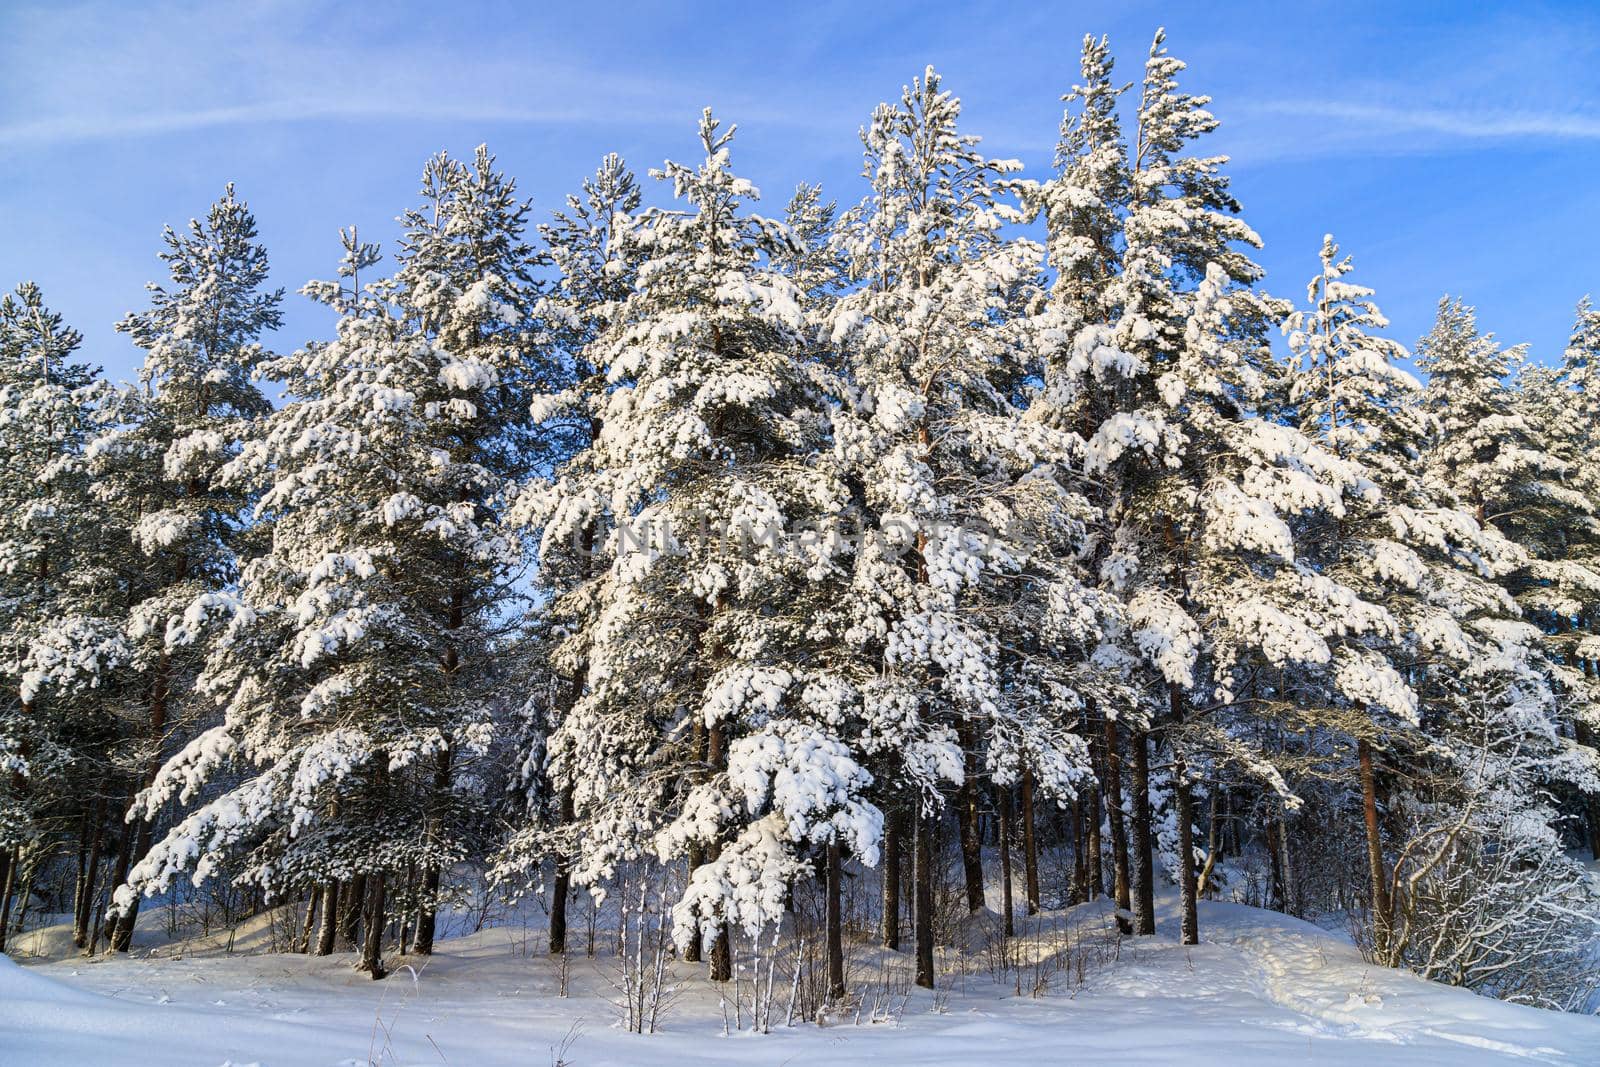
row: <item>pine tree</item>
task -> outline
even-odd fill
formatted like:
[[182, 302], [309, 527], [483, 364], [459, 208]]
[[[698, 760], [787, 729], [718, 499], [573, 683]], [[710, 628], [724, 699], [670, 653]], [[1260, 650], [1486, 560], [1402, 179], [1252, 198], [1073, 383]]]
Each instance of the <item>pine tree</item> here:
[[[119, 576], [104, 564], [127, 534], [118, 514], [95, 498], [84, 455], [85, 446], [114, 412], [110, 390], [96, 369], [74, 358], [82, 337], [46, 306], [38, 286], [26, 282], [0, 300], [0, 460], [8, 474], [0, 501], [0, 667], [7, 679], [7, 698], [0, 705], [0, 769], [6, 779], [0, 802], [0, 945], [5, 943], [13, 887], [28, 880], [22, 872], [42, 869], [80, 824], [84, 839], [100, 840], [104, 830], [102, 779], [119, 740], [117, 670], [130, 655], [117, 615], [121, 590]], [[80, 884], [74, 910], [74, 935], [80, 947], [86, 943], [88, 889]]]
[[[738, 210], [756, 190], [728, 168], [731, 135], [707, 112], [699, 128], [705, 159], [697, 168], [670, 162], [655, 176], [671, 182], [685, 209], [647, 211], [629, 232], [640, 251], [636, 287], [615, 307], [583, 356], [606, 377], [607, 389], [591, 399], [597, 415], [593, 442], [570, 461], [555, 484], [532, 495], [528, 513], [544, 545], [556, 546], [603, 531], [599, 577], [584, 588], [585, 607], [569, 643], [586, 669], [586, 685], [549, 738], [548, 771], [554, 788], [570, 792], [579, 848], [572, 877], [593, 890], [648, 848], [664, 861], [689, 859], [691, 884], [674, 909], [674, 933], [682, 947], [709, 942], [713, 979], [728, 978], [730, 926], [755, 931], [776, 919], [807, 844], [847, 835], [852, 852], [869, 857], [876, 846], [875, 812], [855, 797], [867, 781], [841, 745], [820, 731], [836, 692], [789, 667], [804, 657], [805, 619], [787, 593], [803, 587], [806, 570], [827, 565], [820, 552], [795, 548], [788, 536], [792, 524], [832, 509], [838, 490], [806, 467], [824, 428], [817, 376], [800, 362], [800, 292], [769, 266], [771, 252], [789, 245], [783, 227]], [[813, 788], [776, 792], [772, 783], [806, 775]]]
[[[1155, 727], [1171, 762], [1168, 783], [1175, 832], [1164, 848], [1182, 891], [1184, 941], [1198, 939], [1192, 762], [1239, 766], [1288, 800], [1281, 777], [1261, 755], [1248, 707], [1265, 697], [1263, 679], [1294, 664], [1328, 662], [1327, 638], [1346, 625], [1333, 612], [1351, 599], [1345, 589], [1300, 569], [1290, 519], [1319, 509], [1337, 513], [1364, 486], [1360, 471], [1276, 420], [1285, 378], [1265, 343], [1264, 330], [1281, 315], [1281, 305], [1251, 290], [1261, 271], [1236, 246], [1260, 243], [1240, 219], [1219, 159], [1188, 155], [1190, 143], [1216, 128], [1205, 99], [1178, 90], [1181, 63], [1168, 55], [1159, 32], [1146, 65], [1129, 168], [1121, 257], [1100, 294], [1086, 302], [1079, 282], [1069, 278], [1061, 300], [1107, 309], [1105, 323], [1078, 313], [1053, 400], [1086, 423], [1086, 468], [1099, 484], [1098, 578], [1119, 619], [1096, 657], [1142, 694], [1117, 712], [1132, 721], [1135, 929], [1150, 932], [1148, 751], [1143, 729]], [[1084, 60], [1101, 97], [1109, 90], [1109, 70], [1092, 40]], [[1106, 746], [1108, 774], [1118, 756], [1115, 735]], [[1051, 244], [1070, 247], [1070, 232]]]
[[[1600, 494], [1600, 383], [1595, 380], [1600, 357], [1600, 314], [1585, 296], [1578, 304], [1572, 334], [1559, 368], [1525, 367], [1519, 378], [1519, 409], [1547, 450], [1565, 466], [1561, 484], [1546, 506], [1549, 519], [1536, 537], [1534, 575], [1544, 589], [1537, 604], [1526, 594], [1522, 599], [1540, 621], [1556, 660], [1567, 668], [1561, 677], [1576, 741], [1589, 750], [1600, 750], [1600, 642], [1593, 638], [1600, 611], [1600, 524], [1592, 503]], [[1574, 798], [1585, 822], [1591, 854], [1600, 859], [1600, 794]]]
[[[550, 439], [564, 480], [579, 478], [601, 431], [608, 387], [604, 369], [591, 362], [593, 346], [635, 286], [639, 254], [628, 238], [642, 199], [637, 182], [620, 157], [612, 153], [541, 231], [557, 279], [539, 307], [555, 366], [551, 392], [535, 402], [537, 422]], [[603, 515], [589, 514], [561, 536], [543, 536], [538, 543], [539, 580], [549, 599], [537, 619], [547, 628], [533, 654], [540, 668], [547, 664], [559, 679], [556, 695], [543, 706], [531, 701], [519, 777], [529, 818], [496, 860], [496, 878], [526, 885], [542, 861], [554, 856], [549, 948], [554, 955], [566, 951], [566, 909], [571, 890], [571, 861], [579, 829], [570, 785], [553, 786], [548, 773], [546, 739], [582, 697], [589, 668], [584, 636], [595, 623], [596, 594], [604, 575], [597, 561], [610, 528]], [[527, 522], [520, 508], [541, 509], [550, 490], [542, 482], [522, 495], [515, 521]]]
[[[1056, 175], [1038, 188], [1023, 182], [1024, 200], [1045, 214], [1047, 262], [1056, 271], [1048, 305], [1036, 321], [1040, 346], [1045, 353], [1044, 388], [1032, 410], [1041, 418], [1086, 436], [1106, 413], [1103, 398], [1081, 388], [1084, 373], [1097, 345], [1095, 329], [1108, 336], [1113, 281], [1119, 271], [1131, 188], [1127, 148], [1116, 108], [1128, 86], [1113, 82], [1114, 63], [1107, 38], [1084, 37], [1079, 68], [1084, 81], [1061, 99], [1066, 103], [1055, 157]], [[1086, 701], [1083, 718], [1099, 780], [1081, 804], [1093, 812], [1104, 806], [1111, 834], [1115, 900], [1120, 910], [1132, 911], [1134, 883], [1139, 886], [1139, 915], [1133, 923], [1119, 915], [1126, 932], [1154, 930], [1148, 817], [1134, 819], [1131, 859], [1121, 798], [1123, 709], [1133, 718], [1136, 704], [1124, 694], [1103, 693]], [[1075, 879], [1074, 891], [1087, 899], [1102, 888], [1085, 861], [1083, 879]], [[1097, 569], [1110, 539], [1096, 535], [1084, 567], [1090, 575]], [[1091, 818], [1093, 826], [1083, 845], [1098, 855], [1099, 819]], [[1037, 891], [1030, 893], [1029, 910], [1038, 910]], [[1024, 795], [1032, 795], [1032, 781], [1024, 778]], [[1103, 380], [1107, 367], [1096, 366], [1095, 377]], [[1029, 851], [1028, 866], [1036, 870], [1037, 860]], [[1103, 687], [1111, 672], [1097, 672]], [[1135, 808], [1143, 790], [1135, 790]]]
[[[138, 392], [125, 395], [122, 424], [89, 446], [100, 499], [135, 509], [131, 555], [121, 564], [130, 574], [124, 630], [137, 680], [125, 683], [145, 689], [143, 722], [122, 770], [135, 789], [152, 785], [172, 737], [184, 735], [205, 712], [203, 703], [189, 699], [202, 654], [197, 631], [237, 577], [241, 520], [249, 497], [218, 477], [250, 425], [271, 407], [250, 376], [266, 356], [258, 339], [281, 323], [281, 290], [264, 290], [269, 264], [252, 215], [230, 185], [203, 221], [192, 219], [184, 232], [166, 228], [162, 258], [170, 274], [170, 287], [152, 284], [149, 310], [128, 315], [117, 327], [145, 352]], [[159, 810], [135, 804], [128, 814], [132, 835], [120, 852], [116, 881], [149, 850]], [[127, 951], [137, 916], [136, 898], [120, 910], [110, 947]]]
[[[1081, 536], [1082, 505], [1050, 473], [1078, 456], [1072, 436], [1026, 417], [1033, 364], [1021, 310], [1036, 281], [1038, 247], [1003, 237], [1000, 226], [1019, 214], [999, 202], [1000, 184], [1017, 165], [983, 157], [976, 137], [958, 132], [959, 104], [931, 69], [904, 90], [899, 103], [880, 105], [863, 136], [871, 194], [842, 220], [841, 237], [857, 288], [838, 302], [831, 337], [842, 349], [853, 401], [836, 419], [835, 449], [847, 465], [863, 529], [855, 555], [846, 638], [860, 660], [883, 678], [868, 692], [869, 751], [891, 807], [906, 811], [917, 836], [917, 982], [932, 985], [931, 840], [946, 785], [954, 786], [970, 908], [983, 907], [976, 818], [981, 773], [1008, 787], [1026, 770], [1050, 796], [1065, 799], [1086, 770], [1083, 742], [1068, 730], [1081, 706], [1058, 642], [1081, 639], [1081, 592], [1070, 549]], [[1016, 661], [1004, 680], [995, 666], [1003, 648]], [[1055, 621], [1053, 633], [1039, 634], [1040, 619]]]
[[[522, 233], [527, 208], [482, 148], [470, 166], [440, 154], [423, 171], [424, 209], [408, 212], [397, 273], [361, 288], [355, 279], [376, 263], [377, 251], [347, 232], [341, 281], [311, 283], [305, 291], [340, 312], [338, 339], [274, 360], [263, 369], [289, 396], [226, 472], [240, 484], [266, 484], [256, 515], [270, 533], [270, 547], [247, 568], [202, 683], [224, 706], [224, 721], [172, 758], [140, 802], [151, 811], [176, 792], [184, 800], [226, 764], [251, 768], [244, 782], [191, 813], [129, 877], [131, 890], [155, 891], [192, 866], [196, 882], [232, 862], [238, 877], [276, 893], [342, 883], [350, 906], [365, 908], [361, 968], [383, 977], [380, 936], [391, 911], [410, 913], [413, 951], [430, 952], [440, 873], [461, 859], [484, 822], [481, 793], [453, 787], [494, 739], [486, 661], [518, 543], [499, 521], [502, 504], [534, 458], [528, 403], [541, 367], [530, 318], [536, 295]], [[390, 884], [405, 870], [417, 871], [421, 882], [400, 893]]]
[[[1397, 364], [1408, 356], [1401, 345], [1374, 332], [1388, 327], [1369, 289], [1345, 280], [1353, 265], [1329, 236], [1323, 242], [1320, 270], [1307, 287], [1307, 309], [1290, 315], [1284, 326], [1298, 360], [1288, 394], [1303, 432], [1320, 440], [1339, 458], [1361, 463], [1374, 489], [1348, 498], [1342, 512], [1306, 516], [1296, 526], [1305, 566], [1354, 595], [1345, 617], [1363, 614], [1372, 621], [1333, 637], [1327, 670], [1300, 672], [1292, 686], [1295, 707], [1284, 712], [1306, 732], [1331, 731], [1335, 763], [1292, 783], [1299, 792], [1329, 770], [1358, 781], [1367, 848], [1372, 944], [1381, 956], [1392, 939], [1395, 916], [1389, 869], [1393, 847], [1380, 830], [1379, 811], [1392, 808], [1379, 794], [1378, 754], [1387, 751], [1393, 760], [1419, 763], [1431, 743], [1423, 719], [1434, 717], [1452, 678], [1471, 674], [1496, 654], [1476, 632], [1482, 625], [1514, 617], [1515, 610], [1493, 582], [1519, 566], [1523, 554], [1491, 528], [1487, 530], [1424, 476], [1419, 444], [1428, 430], [1420, 383]], [[1349, 760], [1349, 739], [1356, 741], [1355, 763]]]

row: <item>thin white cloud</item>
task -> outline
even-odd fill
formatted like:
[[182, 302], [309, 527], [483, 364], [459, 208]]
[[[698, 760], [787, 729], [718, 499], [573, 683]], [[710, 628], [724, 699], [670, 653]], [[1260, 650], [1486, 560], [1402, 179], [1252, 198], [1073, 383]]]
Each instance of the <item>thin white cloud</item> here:
[[402, 18], [377, 19], [368, 35], [352, 41], [320, 31], [325, 16], [307, 0], [280, 0], [241, 11], [239, 19], [213, 20], [194, 4], [175, 2], [140, 7], [45, 5], [25, 12], [0, 40], [0, 149], [176, 134], [198, 130], [277, 123], [375, 120], [598, 125], [692, 123], [706, 102], [733, 120], [779, 124], [789, 129], [822, 127], [814, 92], [803, 102], [738, 91], [698, 64], [676, 71], [655, 56], [623, 65], [543, 37], [537, 14], [505, 33], [469, 41], [414, 32]]
[[491, 104], [431, 104], [411, 106], [391, 101], [345, 101], [331, 104], [317, 101], [288, 99], [187, 111], [162, 111], [122, 114], [62, 115], [0, 127], [0, 146], [31, 143], [65, 143], [178, 133], [209, 128], [269, 123], [339, 120], [388, 119], [528, 123], [577, 123], [598, 121], [659, 121], [684, 119], [681, 111], [626, 109], [589, 110], [578, 108], [545, 110], [498, 107]]
[[1337, 101], [1289, 100], [1246, 105], [1247, 109], [1268, 114], [1332, 119], [1351, 124], [1367, 124], [1377, 133], [1425, 132], [1458, 138], [1481, 139], [1535, 138], [1552, 139], [1600, 139], [1600, 115], [1582, 112], [1514, 111], [1459, 107], [1451, 108], [1363, 104]]

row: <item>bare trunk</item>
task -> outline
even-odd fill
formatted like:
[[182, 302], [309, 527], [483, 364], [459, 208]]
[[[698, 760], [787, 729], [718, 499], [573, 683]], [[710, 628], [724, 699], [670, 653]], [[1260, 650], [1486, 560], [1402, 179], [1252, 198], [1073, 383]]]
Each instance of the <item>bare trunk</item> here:
[[[553, 956], [565, 954], [566, 949], [567, 925], [567, 906], [571, 891], [571, 865], [569, 856], [556, 856], [551, 902], [549, 937], [549, 954]], [[571, 825], [575, 815], [571, 788], [561, 790], [559, 814], [563, 825]]]
[[348, 884], [343, 894], [344, 902], [341, 923], [341, 939], [347, 951], [357, 949], [362, 912], [367, 900], [367, 875], [358, 873]]
[[96, 802], [91, 833], [91, 845], [85, 870], [81, 895], [76, 903], [74, 918], [74, 946], [80, 949], [85, 948], [89, 940], [99, 868], [103, 850], [106, 801], [103, 797]]
[[978, 758], [975, 741], [970, 729], [963, 728], [960, 734], [964, 751], [965, 774], [957, 795], [957, 820], [964, 879], [967, 910], [971, 915], [980, 912], [985, 908], [985, 898], [981, 851], [982, 844], [979, 823]]
[[[168, 654], [164, 649], [158, 659], [156, 670], [151, 682], [149, 727], [152, 755], [145, 774], [144, 785], [147, 789], [154, 785], [162, 763], [162, 750], [167, 718], [171, 666]], [[142, 896], [136, 893], [127, 908], [118, 917], [111, 934], [110, 947], [112, 951], [125, 952], [130, 948]], [[127, 861], [131, 864], [138, 864], [149, 851], [153, 836], [153, 821], [140, 819], [134, 851]], [[185, 567], [180, 564], [179, 573], [181, 578]]]
[[339, 881], [330, 878], [322, 887], [321, 920], [318, 932], [316, 955], [326, 956], [332, 953], [338, 928], [339, 908]]
[[[706, 730], [703, 718], [697, 716], [693, 723], [691, 736], [692, 758], [698, 761], [704, 761], [706, 738]], [[703, 932], [697, 930], [695, 935], [684, 948], [683, 956], [684, 962], [697, 963], [702, 962], [702, 944]], [[707, 858], [698, 842], [690, 842], [687, 851], [688, 877], [692, 879], [694, 871], [705, 862]]]
[[1174, 754], [1174, 788], [1177, 812], [1181, 878], [1180, 885], [1181, 919], [1181, 942], [1187, 945], [1198, 944], [1197, 879], [1193, 842], [1193, 807], [1190, 786], [1187, 780], [1187, 769], [1182, 757]]
[[1015, 798], [1010, 787], [997, 787], [995, 802], [999, 813], [998, 828], [1001, 869], [1001, 886], [1003, 925], [1003, 936], [1009, 938], [1015, 936], [1011, 844], [1013, 816]]
[[1204, 898], [1207, 894], [1209, 882], [1220, 852], [1219, 813], [1218, 790], [1213, 789], [1210, 798], [1206, 854], [1206, 858], [1198, 877], [1198, 896]]
[[305, 910], [300, 940], [294, 951], [301, 953], [309, 953], [311, 949], [312, 935], [317, 908], [321, 895], [320, 889], [314, 888], [306, 894], [305, 903]]
[[1085, 815], [1085, 850], [1087, 866], [1086, 898], [1091, 901], [1103, 895], [1105, 891], [1102, 856], [1101, 815], [1099, 790], [1092, 786], [1086, 792], [1084, 807]]
[[1083, 810], [1085, 806], [1083, 796], [1079, 794], [1072, 799], [1070, 807], [1070, 831], [1073, 854], [1073, 865], [1068, 904], [1074, 906], [1084, 903], [1088, 898], [1088, 875]]
[[[442, 875], [437, 865], [430, 863], [423, 872], [421, 897], [411, 940], [413, 954], [427, 956], [433, 953], [436, 930], [437, 901]], [[446, 750], [438, 753], [433, 785], [435, 811], [431, 820], [430, 834], [436, 847], [442, 844], [443, 806], [446, 802], [450, 786], [452, 763], [450, 751]]]
[[20, 863], [20, 850], [15, 845], [5, 856], [0, 865], [0, 953], [5, 951], [9, 926], [11, 905], [16, 878], [17, 869]]
[[827, 850], [826, 905], [826, 928], [828, 983], [828, 999], [837, 1002], [845, 996], [845, 984], [842, 939], [841, 893], [842, 865], [841, 849], [838, 840], [829, 843]]
[[[1173, 768], [1173, 784], [1178, 824], [1180, 879], [1181, 927], [1181, 943], [1188, 945], [1198, 944], [1197, 879], [1193, 842], [1193, 803], [1186, 763], [1175, 737], [1172, 744]], [[1177, 685], [1169, 683], [1169, 699], [1174, 723], [1181, 723], [1185, 717], [1181, 691]]]
[[885, 820], [883, 859], [882, 939], [883, 947], [897, 952], [900, 947], [900, 875], [901, 853], [901, 819], [898, 814], [891, 812]]
[[1131, 744], [1133, 752], [1132, 773], [1130, 786], [1132, 793], [1132, 868], [1134, 916], [1134, 931], [1136, 935], [1153, 935], [1156, 930], [1154, 910], [1154, 866], [1149, 788], [1149, 738], [1143, 730], [1132, 733]]
[[709, 965], [709, 978], [715, 982], [726, 982], [732, 978], [731, 932], [728, 923], [722, 923], [717, 926], [710, 948]]
[[920, 804], [913, 814], [915, 826], [915, 862], [914, 877], [915, 913], [914, 917], [916, 949], [915, 982], [918, 986], [931, 989], [934, 985], [933, 865], [935, 851], [932, 840], [935, 830], [934, 817], [922, 810]]
[[1301, 910], [1293, 855], [1286, 821], [1281, 814], [1275, 820], [1280, 846], [1284, 901], [1284, 911], [1288, 914], [1300, 916]]
[[1125, 824], [1122, 811], [1121, 773], [1118, 732], [1115, 720], [1107, 717], [1105, 721], [1104, 738], [1105, 793], [1112, 843], [1112, 850], [1115, 905], [1118, 911], [1117, 924], [1123, 934], [1132, 934], [1129, 868], [1129, 860]]
[[1393, 912], [1384, 864], [1378, 816], [1375, 776], [1370, 745], [1364, 738], [1357, 741], [1368, 855], [1369, 875], [1371, 881], [1374, 953], [1378, 959], [1387, 963], [1389, 954], [1393, 920]]
[[1271, 883], [1276, 910], [1288, 914], [1287, 889], [1281, 851], [1282, 839], [1277, 830], [1278, 820], [1272, 816], [1263, 818], [1262, 829], [1266, 844], [1271, 868]]
[[[109, 946], [110, 950], [121, 953], [129, 951], [142, 899], [142, 893], [135, 893], [126, 908], [119, 915], [112, 931]], [[142, 859], [150, 849], [153, 833], [153, 824], [147, 821], [140, 821], [133, 855]]]
[[[718, 926], [710, 948], [709, 972], [712, 981], [723, 982], [732, 979], [731, 930], [725, 921]], [[709, 726], [706, 733], [707, 743], [706, 747], [707, 763], [711, 768], [720, 769], [724, 762], [724, 734], [720, 723]], [[716, 859], [720, 851], [720, 847], [711, 850], [707, 859]]]
[[364, 936], [358, 970], [368, 973], [375, 980], [382, 979], [386, 974], [382, 956], [382, 939], [386, 923], [385, 872], [381, 871], [370, 873], [366, 878], [367, 895]]
[[79, 813], [79, 838], [77, 854], [77, 868], [72, 909], [74, 929], [76, 930], [77, 917], [81, 910], [85, 894], [88, 870], [88, 855], [90, 850], [91, 822], [91, 810], [85, 809]]
[[1028, 915], [1036, 915], [1040, 909], [1040, 886], [1034, 803], [1034, 780], [1032, 769], [1024, 770], [1022, 782], [1022, 825], [1025, 879], [1025, 888]]

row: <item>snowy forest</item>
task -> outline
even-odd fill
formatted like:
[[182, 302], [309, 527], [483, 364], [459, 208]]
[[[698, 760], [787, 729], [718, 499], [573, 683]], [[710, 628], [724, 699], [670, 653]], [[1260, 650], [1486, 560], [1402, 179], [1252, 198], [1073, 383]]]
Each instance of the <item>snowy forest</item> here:
[[614, 956], [629, 1029], [654, 1030], [679, 963], [755, 1022], [867, 999], [880, 977], [848, 963], [865, 946], [904, 962], [911, 986], [935, 990], [978, 917], [997, 924], [988, 948], [1025, 993], [1023, 943], [1045, 913], [1097, 902], [1118, 942], [1206, 943], [1203, 901], [1247, 903], [1343, 930], [1369, 963], [1540, 1008], [1592, 1013], [1600, 974], [1600, 426], [1600, 312], [1580, 297], [1564, 352], [1501, 345], [1460, 295], [1443, 296], [1426, 337], [1394, 338], [1354, 250], [1329, 237], [1269, 293], [1251, 252], [1261, 244], [1207, 140], [1218, 122], [1159, 32], [1128, 75], [1105, 38], [1085, 37], [1048, 173], [990, 157], [931, 66], [865, 118], [858, 188], [800, 187], [769, 202], [740, 174], [735, 125], [707, 109], [678, 160], [637, 172], [611, 154], [556, 211], [527, 202], [488, 150], [429, 158], [397, 244], [381, 250], [352, 225], [299, 296], [326, 306], [337, 328], [291, 352], [268, 346], [285, 304], [242, 188], [162, 236], [160, 278], [117, 326], [144, 355], [137, 383], [109, 382], [45, 292], [25, 281], [0, 303], [0, 942], [63, 920], [83, 957], [130, 952], [144, 909], [275, 916], [285, 947], [389, 980], [498, 907], [537, 915], [536, 956]]

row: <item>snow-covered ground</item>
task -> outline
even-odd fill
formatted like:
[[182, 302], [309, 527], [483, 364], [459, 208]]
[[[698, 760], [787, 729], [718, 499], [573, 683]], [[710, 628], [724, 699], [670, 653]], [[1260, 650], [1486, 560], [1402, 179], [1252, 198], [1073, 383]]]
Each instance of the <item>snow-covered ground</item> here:
[[[571, 1034], [564, 1061], [575, 1066], [677, 1064], [1119, 1064], [1320, 1064], [1403, 1065], [1515, 1063], [1600, 1064], [1600, 1019], [1521, 1008], [1368, 966], [1344, 938], [1307, 923], [1240, 905], [1205, 902], [1200, 913], [1206, 944], [1186, 950], [1169, 938], [1112, 940], [1104, 936], [1105, 912], [1079, 908], [1072, 918], [1100, 940], [1079, 981], [1065, 973], [1044, 997], [1016, 996], [1014, 980], [1001, 987], [976, 954], [938, 996], [915, 990], [891, 1021], [776, 1027], [771, 1034], [724, 1034], [717, 994], [691, 967], [681, 968], [679, 995], [657, 1036], [625, 1034], [609, 1001], [608, 962], [579, 960], [571, 966], [569, 998], [558, 997], [558, 968], [529, 949], [541, 940], [522, 928], [499, 928], [445, 941], [415, 977], [404, 968], [378, 984], [352, 971], [350, 958], [248, 953], [249, 929], [227, 951], [224, 939], [167, 946], [162, 955], [94, 960], [42, 958], [20, 965], [0, 959], [0, 1063], [40, 1067], [67, 1065], [325, 1067], [356, 1065], [547, 1065]], [[882, 959], [861, 951], [858, 988], [869, 984]], [[47, 952], [62, 940], [47, 930], [35, 935], [35, 948]], [[1164, 930], [1176, 927], [1170, 910], [1162, 915]]]

